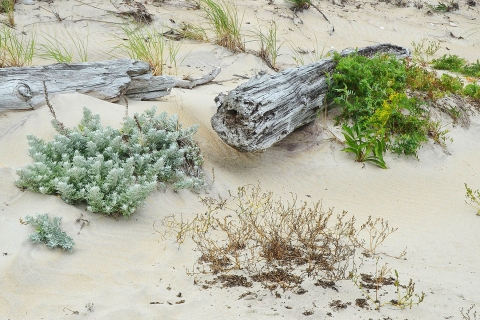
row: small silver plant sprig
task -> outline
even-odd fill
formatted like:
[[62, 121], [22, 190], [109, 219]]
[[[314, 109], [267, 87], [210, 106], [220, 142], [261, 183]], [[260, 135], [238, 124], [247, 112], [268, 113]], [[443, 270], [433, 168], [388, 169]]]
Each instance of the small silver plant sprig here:
[[53, 220], [50, 220], [47, 213], [45, 214], [38, 214], [34, 217], [30, 216], [26, 216], [24, 220], [19, 220], [23, 224], [31, 224], [35, 228], [35, 232], [29, 235], [29, 238], [32, 243], [45, 243], [49, 248], [53, 249], [57, 247], [61, 247], [64, 250], [72, 251], [72, 249], [75, 243], [71, 237], [70, 237], [63, 231], [60, 228], [61, 217], [54, 217]]

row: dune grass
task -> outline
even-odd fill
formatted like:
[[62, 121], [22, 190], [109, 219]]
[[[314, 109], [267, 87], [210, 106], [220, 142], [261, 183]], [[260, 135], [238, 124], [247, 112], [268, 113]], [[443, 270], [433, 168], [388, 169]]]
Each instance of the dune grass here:
[[23, 35], [19, 36], [11, 29], [5, 26], [0, 31], [0, 68], [9, 67], [18, 67], [31, 65], [36, 49], [36, 39], [34, 33], [29, 37]]
[[165, 52], [165, 39], [163, 34], [155, 30], [151, 30], [146, 28], [142, 29], [133, 27], [130, 25], [126, 25], [121, 28], [127, 37], [126, 43], [121, 44], [121, 48], [133, 59], [148, 62], [152, 68], [152, 75], [163, 75], [163, 67], [165, 60], [164, 56]]
[[80, 37], [77, 33], [74, 37], [70, 32], [66, 31], [71, 40], [75, 49], [78, 59], [74, 59], [74, 53], [72, 49], [62, 41], [58, 40], [56, 37], [49, 35], [45, 35], [46, 44], [41, 44], [42, 52], [40, 56], [48, 60], [52, 60], [61, 63], [71, 63], [77, 61], [84, 62], [88, 62], [88, 42], [89, 34], [84, 38]]
[[200, 26], [195, 25], [190, 23], [186, 22], [182, 23], [180, 28], [175, 28], [174, 31], [178, 33], [182, 38], [199, 41], [206, 41], [208, 38], [205, 29]]
[[276, 23], [273, 19], [267, 29], [265, 33], [260, 26], [255, 33], [256, 37], [258, 38], [260, 43], [260, 47], [258, 52], [258, 56], [264, 60], [271, 69], [278, 70], [276, 66], [276, 61], [278, 56], [278, 52], [282, 44], [278, 45], [277, 32], [278, 28]]
[[[315, 62], [325, 58], [326, 55], [324, 54], [325, 50], [325, 45], [321, 49], [317, 38], [315, 35], [315, 41], [314, 46], [311, 50], [307, 48], [306, 49], [297, 47], [291, 42], [288, 42], [293, 52], [292, 58], [297, 65], [303, 65]], [[307, 58], [308, 60], [304, 59]]]
[[181, 43], [176, 43], [172, 40], [168, 40], [161, 31], [132, 25], [126, 25], [121, 28], [127, 38], [126, 42], [120, 43], [119, 48], [128, 54], [130, 58], [147, 62], [149, 63], [152, 69], [152, 74], [156, 76], [164, 74], [166, 68], [170, 69], [169, 74], [176, 73], [179, 62], [177, 56], [181, 47]]
[[225, 1], [220, 2], [216, 2], [213, 0], [200, 0], [200, 5], [206, 14], [207, 21], [215, 34], [215, 43], [221, 46], [225, 47], [233, 52], [241, 52], [245, 51], [244, 37], [241, 32], [241, 26], [243, 19], [243, 15], [239, 15], [237, 6], [233, 3]]
[[13, 27], [14, 25], [15, 27], [14, 7], [16, 2], [16, 0], [0, 0], [0, 12], [5, 12], [7, 16], [7, 20], [9, 25]]

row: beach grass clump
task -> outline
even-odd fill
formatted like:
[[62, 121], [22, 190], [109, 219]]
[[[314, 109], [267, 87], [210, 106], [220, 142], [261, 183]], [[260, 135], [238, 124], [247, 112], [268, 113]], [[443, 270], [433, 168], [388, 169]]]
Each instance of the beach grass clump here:
[[241, 31], [241, 26], [243, 19], [243, 14], [239, 15], [238, 9], [235, 3], [226, 1], [217, 2], [213, 0], [199, 0], [201, 7], [206, 14], [206, 18], [211, 28], [215, 34], [215, 43], [228, 49], [233, 52], [245, 52], [245, 45], [244, 38]]
[[16, 0], [0, 0], [0, 13], [4, 12], [7, 16], [7, 21], [10, 26], [13, 27], [15, 26], [15, 18], [14, 13]]
[[[318, 39], [315, 34], [315, 43], [312, 49], [298, 47], [292, 42], [288, 42], [293, 52], [292, 58], [297, 65], [304, 65], [308, 63], [312, 63], [322, 59], [326, 57], [325, 53], [324, 55], [325, 49], [324, 45], [322, 48], [319, 44]], [[308, 58], [308, 60], [305, 59]]]
[[443, 2], [441, 1], [439, 2], [435, 5], [428, 5], [429, 8], [435, 12], [440, 13], [445, 13], [454, 11], [459, 10], [459, 3], [453, 0], [449, 0], [451, 1]]
[[156, 76], [165, 74], [165, 68], [173, 69], [173, 73], [177, 73], [178, 61], [177, 56], [181, 47], [181, 43], [176, 43], [172, 40], [167, 40], [163, 33], [155, 29], [134, 25], [125, 25], [121, 27], [126, 37], [126, 42], [123, 42], [117, 47], [128, 54], [131, 59], [144, 61], [150, 64], [152, 74]]
[[149, 63], [152, 69], [152, 74], [156, 76], [163, 74], [164, 68], [166, 48], [166, 41], [162, 33], [156, 30], [129, 25], [125, 25], [121, 28], [127, 38], [126, 42], [121, 44], [120, 48], [124, 50], [132, 59], [144, 61]]
[[72, 204], [86, 202], [87, 210], [116, 216], [120, 214], [127, 218], [140, 206], [150, 193], [158, 187], [165, 187], [165, 183], [172, 184], [175, 189], [187, 188], [196, 191], [204, 189], [206, 185], [203, 179], [202, 165], [203, 159], [196, 142], [191, 138], [199, 126], [193, 126], [183, 130], [176, 115], [168, 117], [166, 113], [156, 114], [155, 108], [150, 109], [141, 114], [135, 114], [133, 118], [127, 117], [120, 129], [102, 127], [99, 116], [84, 108], [82, 120], [77, 127], [67, 128], [56, 119], [53, 109], [49, 106], [54, 118], [51, 123], [57, 132], [53, 141], [47, 142], [32, 135], [28, 136], [30, 154], [34, 163], [18, 170], [19, 179], [15, 183], [20, 188], [47, 194], [57, 194], [66, 202]]
[[70, 32], [67, 31], [68, 36], [72, 41], [73, 46], [76, 52], [77, 58], [74, 56], [74, 52], [68, 45], [61, 41], [56, 37], [46, 34], [45, 39], [46, 43], [41, 44], [42, 51], [40, 55], [41, 56], [46, 59], [55, 61], [59, 63], [71, 63], [76, 61], [81, 62], [88, 62], [88, 41], [89, 35], [83, 38], [76, 33], [74, 37]]
[[38, 214], [34, 217], [30, 216], [26, 216], [21, 222], [24, 224], [31, 224], [35, 228], [35, 232], [29, 235], [29, 238], [32, 243], [45, 243], [49, 248], [53, 249], [57, 247], [61, 247], [64, 250], [72, 251], [73, 247], [75, 243], [72, 238], [68, 236], [65, 232], [61, 230], [60, 225], [62, 217], [55, 217], [51, 221], [47, 214]]
[[179, 34], [181, 38], [182, 38], [199, 41], [207, 41], [208, 38], [205, 30], [203, 27], [186, 22], [185, 22], [180, 25], [180, 28], [176, 28], [172, 30]]
[[271, 68], [278, 71], [278, 69], [276, 66], [276, 61], [279, 54], [279, 50], [282, 44], [278, 44], [277, 34], [278, 28], [276, 23], [273, 19], [266, 31], [263, 31], [261, 27], [256, 31], [256, 36], [260, 44], [260, 47], [257, 55]]
[[9, 67], [18, 67], [31, 65], [36, 51], [36, 39], [34, 34], [29, 37], [23, 35], [19, 36], [11, 29], [5, 26], [0, 31], [0, 68]]

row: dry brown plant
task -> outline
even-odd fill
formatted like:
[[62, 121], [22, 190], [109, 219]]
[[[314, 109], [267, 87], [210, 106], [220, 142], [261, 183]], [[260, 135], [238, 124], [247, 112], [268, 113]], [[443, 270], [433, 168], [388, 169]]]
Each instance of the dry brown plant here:
[[[355, 256], [357, 249], [365, 244], [358, 239], [359, 232], [366, 229], [374, 240], [371, 245], [373, 255], [375, 250], [392, 231], [384, 220], [368, 220], [359, 230], [355, 226], [355, 217], [348, 218], [346, 210], [336, 216], [332, 209], [323, 209], [321, 201], [311, 204], [301, 200], [294, 194], [286, 201], [274, 198], [272, 192], [262, 191], [260, 187], [249, 185], [238, 188], [236, 193], [229, 192], [229, 196], [224, 199], [204, 198], [200, 199], [206, 207], [206, 212], [199, 214], [191, 221], [185, 221], [182, 217], [170, 216], [162, 221], [167, 234], [172, 232], [178, 243], [183, 243], [186, 239], [191, 237], [200, 255], [196, 268], [202, 273], [211, 273], [217, 275], [244, 272], [251, 281], [260, 282], [266, 288], [273, 290], [279, 287], [285, 290], [298, 286], [307, 277], [324, 279], [334, 281], [347, 278], [356, 271]], [[378, 230], [374, 228], [379, 221], [382, 227]]]

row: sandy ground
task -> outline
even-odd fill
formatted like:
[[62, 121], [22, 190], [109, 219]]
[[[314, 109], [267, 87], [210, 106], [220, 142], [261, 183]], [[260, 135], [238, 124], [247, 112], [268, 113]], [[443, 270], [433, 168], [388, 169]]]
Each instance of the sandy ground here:
[[[448, 144], [448, 152], [430, 142], [419, 151], [419, 160], [387, 155], [388, 171], [354, 162], [318, 123], [295, 132], [267, 151], [253, 154], [242, 154], [224, 144], [211, 128], [210, 119], [216, 110], [214, 99], [219, 93], [233, 89], [245, 80], [238, 79], [232, 74], [251, 75], [268, 68], [260, 59], [250, 54], [233, 54], [213, 44], [185, 41], [180, 53], [185, 57], [178, 71], [179, 76], [205, 73], [215, 66], [223, 67], [217, 82], [190, 90], [175, 89], [170, 96], [154, 102], [129, 102], [129, 115], [155, 105], [159, 111], [178, 114], [184, 126], [200, 124], [196, 137], [205, 158], [204, 170], [210, 182], [215, 169], [215, 180], [208, 196], [224, 195], [246, 184], [261, 184], [262, 189], [273, 191], [276, 197], [288, 198], [291, 192], [307, 202], [322, 200], [324, 207], [334, 207], [336, 212], [347, 211], [361, 222], [369, 216], [383, 218], [398, 230], [387, 238], [380, 250], [396, 256], [406, 248], [407, 254], [402, 260], [380, 254], [380, 262], [399, 272], [401, 283], [415, 282], [416, 293], [425, 292], [425, 301], [404, 311], [388, 305], [377, 311], [355, 307], [355, 299], [362, 298], [362, 292], [349, 280], [337, 281], [338, 292], [306, 284], [307, 293], [300, 295], [287, 291], [279, 298], [261, 287], [203, 288], [193, 282], [211, 278], [187, 275], [199, 257], [191, 241], [178, 247], [173, 238], [163, 239], [153, 226], [169, 215], [178, 214], [189, 218], [205, 211], [197, 195], [188, 191], [154, 192], [129, 220], [108, 218], [65, 203], [58, 197], [22, 191], [15, 187], [16, 169], [31, 163], [26, 136], [32, 134], [48, 140], [53, 137], [48, 108], [42, 107], [34, 111], [0, 114], [0, 319], [260, 319], [269, 318], [302, 319], [306, 311], [313, 311], [313, 319], [463, 319], [459, 309], [466, 309], [476, 302], [478, 313], [480, 309], [480, 222], [475, 210], [465, 204], [464, 183], [479, 189], [478, 176], [480, 169], [480, 114], [472, 115], [470, 129], [448, 125], [453, 142]], [[426, 15], [427, 9], [401, 8], [385, 3], [354, 2], [341, 6], [321, 1], [319, 6], [332, 23], [327, 23], [314, 8], [298, 14], [296, 25], [286, 2], [237, 1], [240, 9], [245, 9], [244, 26], [247, 31], [274, 18], [279, 26], [280, 39], [300, 47], [313, 49], [316, 36], [320, 47], [341, 49], [387, 42], [411, 47], [411, 42], [426, 38], [440, 41], [441, 47], [436, 56], [454, 53], [473, 61], [479, 56], [480, 34], [471, 31], [480, 27], [478, 6], [469, 8], [462, 1], [459, 12]], [[122, 20], [105, 11], [114, 9], [111, 5], [92, 2], [99, 9], [74, 1], [56, 1], [52, 3], [16, 4], [17, 28], [40, 35], [49, 34], [68, 41], [67, 31], [89, 36], [89, 55], [92, 60], [107, 59]], [[72, 92], [51, 99], [59, 119], [69, 126], [77, 125], [84, 106], [101, 115], [103, 124], [118, 127], [126, 107]], [[46, 213], [63, 217], [62, 227], [77, 243], [72, 253], [31, 244], [28, 239], [31, 227], [20, 224], [19, 219], [27, 215]], [[160, 6], [145, 5], [156, 17], [156, 26], [182, 21], [203, 21], [200, 11], [188, 9], [189, 3], [168, 1]], [[291, 45], [286, 42], [280, 50], [279, 67], [294, 66]], [[334, 299], [352, 303], [345, 309], [335, 310], [329, 305]], [[375, 263], [371, 259], [362, 266], [364, 271], [375, 272]], [[82, 215], [91, 222], [81, 230], [76, 220]], [[248, 290], [258, 294], [254, 299], [238, 298]], [[51, 12], [57, 12], [64, 20], [58, 23]], [[339, 129], [329, 122], [330, 129], [339, 136]], [[247, 47], [253, 50], [257, 44], [248, 42]], [[36, 64], [50, 63], [39, 59]]]

